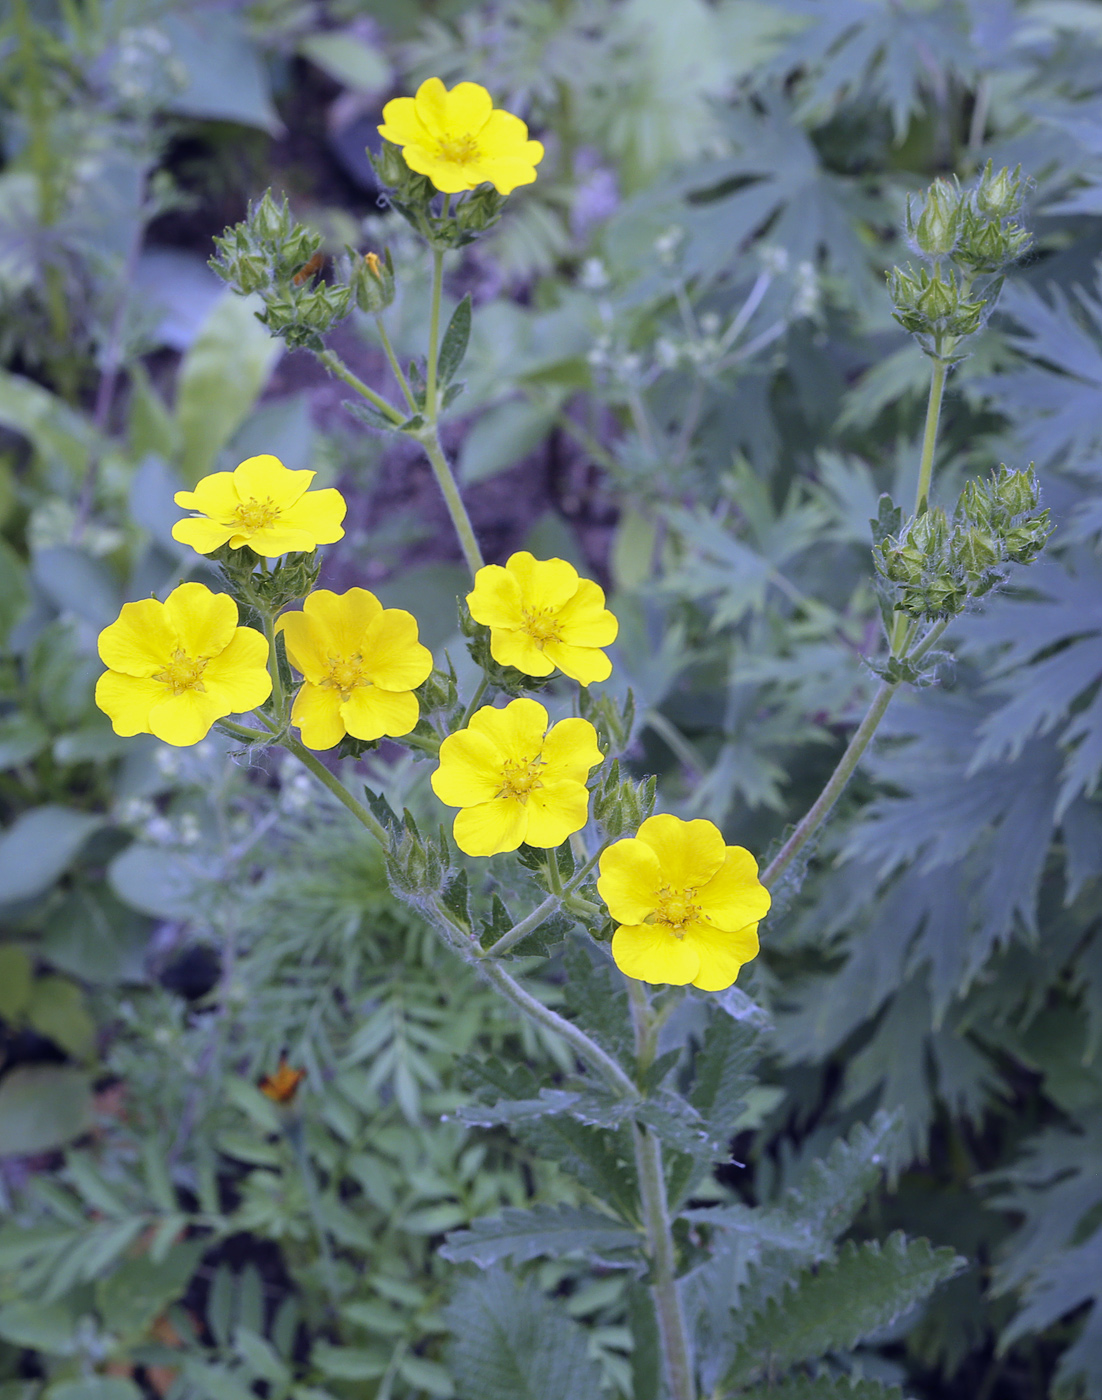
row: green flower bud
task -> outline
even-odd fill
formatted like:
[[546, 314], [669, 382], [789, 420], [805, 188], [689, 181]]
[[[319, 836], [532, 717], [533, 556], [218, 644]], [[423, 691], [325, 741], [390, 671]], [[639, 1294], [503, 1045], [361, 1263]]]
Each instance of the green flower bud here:
[[979, 529], [970, 529], [958, 537], [955, 553], [964, 572], [970, 578], [977, 578], [994, 568], [1002, 561], [997, 541], [992, 535]]
[[972, 196], [972, 201], [977, 212], [989, 220], [1000, 221], [1018, 212], [1023, 202], [1021, 171], [1020, 165], [1012, 172], [1006, 167], [994, 174], [992, 162], [989, 158], [979, 182]]
[[395, 296], [395, 281], [390, 251], [386, 250], [382, 259], [374, 252], [369, 252], [362, 257], [351, 249], [347, 249], [350, 260], [350, 284], [357, 304], [362, 311], [377, 315], [391, 305]]
[[[951, 254], [956, 244], [962, 213], [962, 197], [958, 186], [940, 178], [930, 186], [921, 205], [916, 201], [908, 200], [906, 220], [907, 233], [918, 251], [933, 259], [938, 260]], [[921, 212], [916, 220], [914, 210], [921, 206]]]
[[247, 223], [257, 238], [270, 243], [278, 243], [287, 236], [291, 226], [291, 216], [288, 202], [285, 197], [280, 205], [276, 206], [269, 189], [258, 204], [250, 209]]
[[402, 187], [413, 173], [410, 169], [405, 160], [400, 147], [384, 140], [380, 152], [375, 156], [368, 150], [368, 156], [376, 175], [383, 186], [389, 188]]

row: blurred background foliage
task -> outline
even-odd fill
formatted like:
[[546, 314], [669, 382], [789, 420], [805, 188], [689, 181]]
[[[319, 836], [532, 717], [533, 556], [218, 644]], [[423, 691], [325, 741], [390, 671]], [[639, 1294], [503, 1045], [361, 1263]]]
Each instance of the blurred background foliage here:
[[[427, 469], [344, 414], [341, 391], [304, 354], [286, 355], [206, 267], [212, 239], [270, 185], [339, 250], [391, 246], [400, 284], [393, 333], [400, 354], [421, 348], [428, 288], [414, 248], [379, 199], [365, 155], [384, 100], [430, 75], [482, 82], [548, 146], [537, 184], [513, 197], [502, 224], [450, 270], [448, 293], [476, 303], [467, 387], [448, 432], [488, 558], [522, 546], [569, 558], [609, 585], [622, 626], [611, 690], [635, 692], [635, 769], [659, 774], [666, 803], [762, 853], [818, 791], [871, 692], [878, 617], [867, 552], [879, 493], [913, 494], [928, 367], [890, 314], [882, 276], [908, 253], [899, 235], [906, 196], [936, 176], [1022, 162], [1036, 246], [1008, 279], [998, 313], [951, 379], [937, 479], [944, 497], [968, 477], [1035, 461], [1057, 526], [1043, 566], [948, 634], [956, 660], [933, 687], [898, 701], [829, 832], [782, 890], [744, 987], [769, 1013], [762, 1081], [737, 1122], [716, 1197], [768, 1204], [878, 1106], [903, 1113], [897, 1176], [855, 1223], [857, 1238], [899, 1226], [955, 1248], [972, 1266], [859, 1356], [862, 1370], [917, 1397], [1102, 1398], [1102, 563], [1102, 9], [1090, 0], [231, 0], [2, 0], [0, 36], [0, 1398], [95, 1400], [461, 1396], [470, 1266], [444, 1257], [442, 1236], [509, 1204], [580, 1202], [544, 1144], [464, 1121], [473, 1065], [501, 1052], [550, 1081], [570, 1056], [507, 1016], [387, 892], [383, 866], [303, 777], [210, 739], [186, 753], [115, 736], [92, 703], [96, 634], [122, 603], [205, 572], [170, 536], [173, 490], [261, 450], [340, 485], [352, 504], [349, 533], [325, 564], [329, 587], [363, 584], [417, 613], [428, 642], [462, 663], [453, 603], [465, 580]], [[537, 1288], [563, 1297], [608, 1395], [645, 1396], [646, 1357], [632, 1356], [630, 1278], [568, 1259], [529, 1264]], [[434, 824], [425, 766], [383, 751], [360, 763], [361, 778]], [[340, 330], [342, 355], [370, 382], [385, 386], [386, 364], [355, 317]], [[290, 1107], [256, 1088], [284, 1056], [307, 1075]], [[563, 997], [562, 950], [539, 964], [547, 999]]]

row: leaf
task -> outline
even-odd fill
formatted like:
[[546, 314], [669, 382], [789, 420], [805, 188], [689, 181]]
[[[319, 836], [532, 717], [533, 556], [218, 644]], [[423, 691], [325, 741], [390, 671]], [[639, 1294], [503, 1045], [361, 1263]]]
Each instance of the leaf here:
[[801, 1377], [791, 1378], [769, 1387], [768, 1400], [903, 1400], [903, 1391], [897, 1386], [884, 1384], [875, 1380], [870, 1380], [823, 1376], [816, 1378]]
[[717, 1155], [730, 1156], [729, 1144], [745, 1102], [746, 1093], [754, 1082], [752, 1071], [757, 1059], [760, 1039], [751, 1025], [731, 1019], [727, 1014], [713, 1017], [705, 1036], [704, 1043], [694, 1062], [694, 1080], [689, 1100], [702, 1117]]
[[114, 858], [108, 868], [107, 875], [109, 886], [123, 903], [141, 912], [165, 919], [188, 919], [195, 910], [196, 877], [182, 858], [163, 848], [136, 841]]
[[0, 1157], [30, 1155], [55, 1150], [79, 1137], [90, 1128], [92, 1120], [92, 1104], [90, 1083], [86, 1075], [73, 1067], [58, 1065], [22, 1065], [12, 1069], [0, 1079]]
[[26, 1021], [37, 1031], [76, 1059], [88, 1059], [92, 1054], [95, 1042], [95, 1024], [86, 1006], [83, 993], [75, 983], [57, 975], [47, 975], [36, 978], [25, 1011]]
[[489, 408], [475, 423], [466, 437], [459, 455], [459, 477], [467, 485], [479, 482], [510, 468], [535, 449], [545, 439], [557, 416], [557, 408], [525, 398], [514, 398]]
[[879, 1112], [869, 1125], [858, 1124], [846, 1138], [836, 1141], [825, 1158], [813, 1161], [805, 1170], [797, 1185], [787, 1190], [782, 1205], [783, 1215], [807, 1230], [823, 1251], [848, 1228], [883, 1174], [899, 1164], [904, 1145], [903, 1119], [899, 1112]]
[[909, 1241], [898, 1231], [882, 1247], [878, 1242], [846, 1243], [836, 1259], [801, 1274], [795, 1284], [748, 1321], [734, 1363], [724, 1381], [733, 1389], [768, 1371], [771, 1375], [803, 1362], [814, 1360], [836, 1351], [850, 1350], [865, 1338], [888, 1326], [966, 1264], [952, 1249], [932, 1249], [926, 1240]]
[[299, 42], [299, 51], [336, 81], [348, 88], [369, 94], [381, 93], [390, 85], [391, 69], [385, 54], [349, 29], [326, 32], [307, 34]]
[[628, 998], [624, 978], [616, 972], [605, 954], [576, 939], [567, 943], [563, 958], [565, 977], [563, 991], [571, 1017], [621, 1064], [633, 1058], [633, 1033]]
[[586, 1332], [529, 1280], [519, 1287], [505, 1271], [494, 1269], [475, 1278], [462, 1280], [443, 1317], [453, 1336], [448, 1351], [449, 1366], [460, 1394], [486, 1400], [601, 1400], [602, 1370], [589, 1358]]
[[459, 303], [451, 318], [439, 350], [437, 377], [438, 389], [448, 385], [461, 365], [467, 350], [471, 325], [471, 298], [468, 292]]
[[48, 745], [50, 737], [49, 732], [38, 720], [21, 713], [16, 713], [0, 719], [0, 770], [8, 769], [24, 763], [32, 759]]
[[31, 958], [23, 949], [9, 945], [0, 947], [0, 1017], [12, 1025], [18, 1024], [29, 1000], [32, 985], [33, 967]]
[[46, 467], [62, 467], [74, 484], [83, 478], [91, 453], [100, 447], [88, 421], [84, 419], [61, 400], [30, 379], [0, 371], [0, 424], [28, 439]]
[[344, 1380], [376, 1380], [387, 1372], [390, 1357], [386, 1351], [372, 1349], [335, 1346], [323, 1341], [317, 1341], [310, 1352], [311, 1362], [328, 1375]]
[[251, 412], [283, 348], [254, 317], [260, 303], [253, 298], [241, 298], [228, 291], [214, 305], [182, 363], [177, 380], [175, 417], [181, 434], [180, 471], [189, 487], [213, 469], [218, 455]]
[[279, 136], [284, 130], [272, 104], [266, 72], [257, 49], [247, 36], [244, 17], [235, 11], [197, 7], [188, 7], [159, 15], [156, 22], [169, 38], [171, 55], [186, 75], [185, 85], [166, 99], [165, 108], [181, 115], [209, 120], [236, 122]]
[[188, 1241], [172, 1245], [162, 1259], [154, 1262], [148, 1254], [125, 1260], [107, 1277], [96, 1283], [96, 1303], [107, 1327], [121, 1337], [136, 1340], [143, 1336], [166, 1307], [183, 1295], [207, 1246], [201, 1241]]
[[17, 1300], [0, 1307], [0, 1337], [16, 1346], [33, 1348], [49, 1352], [64, 1353], [71, 1344], [76, 1320], [70, 1307], [62, 1304], [49, 1304], [28, 1300]]
[[49, 889], [70, 865], [91, 833], [104, 825], [103, 818], [48, 803], [21, 814], [0, 838], [0, 905], [33, 898]]
[[121, 601], [118, 587], [112, 575], [103, 562], [75, 547], [60, 545], [34, 551], [31, 574], [38, 586], [62, 613], [70, 612], [100, 630], [118, 617]]
[[635, 1229], [586, 1207], [561, 1206], [535, 1206], [527, 1211], [508, 1207], [499, 1215], [474, 1221], [468, 1230], [451, 1232], [438, 1253], [455, 1263], [472, 1262], [485, 1269], [505, 1259], [521, 1262], [538, 1257], [556, 1258], [579, 1251], [591, 1259], [596, 1255], [607, 1265], [606, 1252], [633, 1248], [639, 1245], [641, 1238]]

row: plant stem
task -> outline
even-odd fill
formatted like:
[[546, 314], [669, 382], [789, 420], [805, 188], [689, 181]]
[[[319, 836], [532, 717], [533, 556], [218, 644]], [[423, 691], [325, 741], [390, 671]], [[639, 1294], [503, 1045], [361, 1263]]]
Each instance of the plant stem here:
[[352, 814], [375, 838], [386, 851], [390, 848], [389, 836], [382, 824], [369, 812], [319, 760], [296, 739], [287, 734], [280, 741]]
[[[671, 1400], [694, 1400], [695, 1392], [689, 1335], [676, 1277], [676, 1260], [660, 1140], [650, 1129], [635, 1122], [633, 1126], [633, 1138], [644, 1225], [651, 1264], [651, 1288], [654, 1301]], [[638, 982], [628, 979], [629, 993], [639, 1069], [643, 1072], [653, 1057], [655, 1040], [651, 1008], [645, 992]]]
[[443, 263], [444, 250], [434, 248], [432, 253], [433, 261], [429, 340], [426, 373], [426, 390], [425, 401], [426, 417], [435, 424], [437, 416], [437, 373], [439, 353], [439, 328], [442, 293]]
[[478, 685], [460, 720], [459, 729], [466, 728], [489, 687], [489, 678], [484, 674], [480, 680]]
[[285, 701], [276, 648], [275, 617], [266, 610], [262, 614], [262, 625], [269, 649], [269, 662], [268, 667], [272, 680], [272, 696], [277, 716], [282, 724], [286, 720]]
[[375, 321], [380, 339], [392, 371], [403, 393], [411, 414], [415, 414], [419, 409], [406, 377], [392, 347], [382, 315], [375, 315]]
[[848, 782], [898, 688], [899, 682], [881, 682], [869, 709], [851, 739], [836, 768], [817, 799], [761, 876], [761, 882], [767, 887], [774, 885], [826, 818]]
[[915, 506], [915, 515], [924, 513], [927, 509], [946, 376], [948, 367], [943, 359], [937, 358], [933, 362], [918, 483]]
[[351, 387], [362, 397], [366, 399], [389, 418], [396, 425], [402, 424], [403, 414], [385, 398], [372, 389], [355, 375], [334, 352], [326, 350], [316, 352], [317, 359], [333, 374]]
[[504, 934], [489, 948], [481, 952], [476, 952], [476, 957], [489, 959], [500, 956], [508, 951], [542, 923], [556, 910], [560, 903], [560, 895], [552, 893], [527, 916]]
[[485, 564], [469, 516], [463, 503], [455, 479], [444, 455], [434, 421], [424, 432], [415, 435], [425, 451], [443, 496], [466, 562], [472, 576]]

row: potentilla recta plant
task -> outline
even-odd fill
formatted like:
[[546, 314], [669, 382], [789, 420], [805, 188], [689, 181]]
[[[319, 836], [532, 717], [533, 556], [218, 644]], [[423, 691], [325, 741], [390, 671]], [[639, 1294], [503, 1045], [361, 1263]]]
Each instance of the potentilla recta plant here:
[[[847, 1347], [900, 1314], [959, 1266], [952, 1254], [897, 1239], [882, 1252], [832, 1255], [832, 1238], [774, 1224], [775, 1276], [803, 1302], [852, 1288], [854, 1320], [811, 1344], [791, 1340], [766, 1284], [726, 1329], [703, 1326], [691, 1277], [738, 1212], [693, 1212], [692, 1194], [727, 1149], [735, 1111], [721, 1085], [739, 1082], [732, 1039], [752, 1003], [728, 992], [777, 926], [769, 892], [796, 877], [806, 845], [828, 816], [899, 686], [930, 681], [942, 656], [934, 647], [954, 616], [1041, 550], [1049, 527], [1032, 473], [1007, 471], [967, 488], [952, 513], [930, 501], [945, 374], [990, 311], [1001, 269], [1022, 250], [1019, 178], [989, 168], [971, 191], [942, 180], [908, 214], [908, 232], [921, 267], [894, 270], [890, 289], [897, 317], [932, 361], [932, 382], [917, 497], [909, 518], [886, 497], [871, 532], [884, 628], [880, 651], [866, 658], [881, 684], [825, 789], [765, 865], [710, 823], [664, 811], [653, 781], [624, 777], [620, 760], [632, 743], [632, 710], [599, 691], [612, 672], [618, 624], [601, 588], [565, 561], [521, 553], [487, 566], [439, 437], [440, 417], [457, 395], [472, 313], [466, 298], [440, 333], [444, 260], [496, 223], [510, 193], [535, 179], [544, 148], [478, 84], [430, 81], [386, 105], [377, 170], [392, 203], [425, 242], [433, 271], [426, 357], [407, 374], [394, 355], [384, 318], [397, 290], [390, 253], [349, 249], [343, 282], [317, 281], [319, 238], [267, 194], [219, 243], [214, 267], [239, 294], [260, 293], [263, 322], [291, 346], [307, 349], [357, 394], [359, 413], [374, 428], [410, 438], [424, 450], [440, 486], [473, 580], [460, 610], [479, 681], [460, 695], [454, 669], [436, 669], [413, 616], [356, 586], [341, 594], [319, 587], [319, 547], [342, 538], [343, 498], [269, 456], [257, 456], [176, 496], [184, 514], [173, 534], [220, 568], [225, 592], [185, 582], [164, 600], [133, 601], [101, 635], [99, 701], [119, 735], [153, 734], [172, 745], [193, 745], [214, 727], [244, 747], [282, 746], [298, 759], [385, 851], [393, 893], [419, 910], [458, 957], [473, 965], [518, 1013], [559, 1036], [575, 1056], [575, 1077], [554, 1086], [528, 1083], [524, 1065], [488, 1070], [483, 1124], [571, 1120], [561, 1159], [595, 1205], [568, 1216], [517, 1218], [449, 1239], [450, 1257], [483, 1265], [598, 1245], [639, 1278], [633, 1326], [640, 1359], [656, 1344], [662, 1383], [674, 1400], [814, 1380], [823, 1352]], [[334, 759], [358, 756], [384, 737], [426, 758], [442, 830], [433, 837], [342, 773]], [[363, 383], [325, 343], [325, 335], [356, 306], [373, 318], [404, 402]], [[597, 987], [594, 1016], [560, 1013], [524, 982], [531, 958], [561, 940], [587, 954], [566, 964]], [[686, 1092], [686, 1038], [668, 1050], [662, 1030], [691, 1001], [710, 1026]], [[527, 908], [507, 911], [500, 889], [526, 892]], [[570, 1400], [590, 1393], [582, 1359]], [[640, 1394], [661, 1394], [656, 1371]]]

